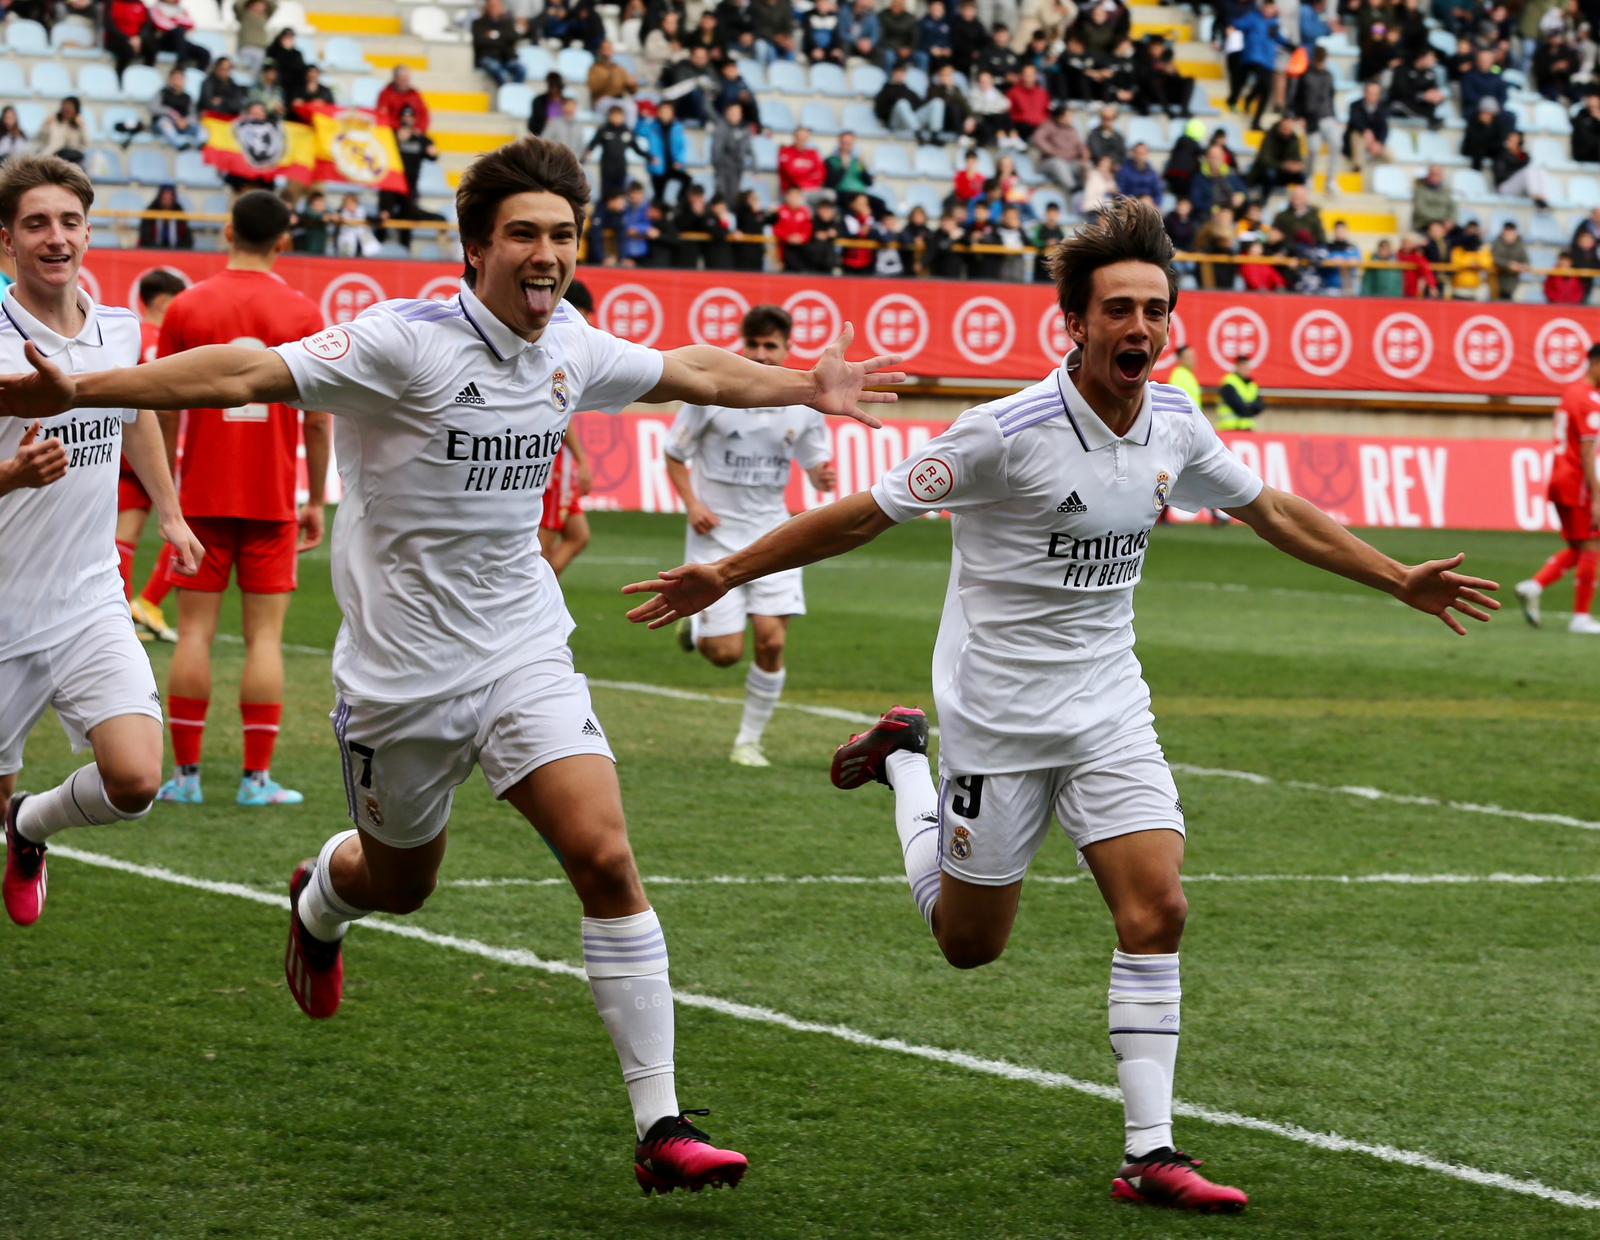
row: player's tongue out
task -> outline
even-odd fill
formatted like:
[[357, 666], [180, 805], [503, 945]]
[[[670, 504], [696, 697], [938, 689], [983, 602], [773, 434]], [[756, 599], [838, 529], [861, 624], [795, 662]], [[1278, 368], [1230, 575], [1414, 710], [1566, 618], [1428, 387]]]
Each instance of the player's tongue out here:
[[530, 314], [537, 316], [549, 316], [555, 308], [556, 285], [554, 279], [539, 277], [522, 282], [522, 290], [526, 308]]

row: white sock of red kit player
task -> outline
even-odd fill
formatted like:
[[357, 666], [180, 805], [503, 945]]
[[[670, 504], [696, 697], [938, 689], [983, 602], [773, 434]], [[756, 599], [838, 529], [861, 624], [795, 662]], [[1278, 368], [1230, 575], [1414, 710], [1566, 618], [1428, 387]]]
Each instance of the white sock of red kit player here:
[[668, 974], [668, 955], [660, 923], [653, 908], [616, 919], [582, 918], [582, 933], [585, 969], [599, 1014], [615, 1046], [634, 1113], [637, 1135], [641, 1138], [657, 1120], [680, 1114], [675, 1087], [675, 1036], [673, 999]]

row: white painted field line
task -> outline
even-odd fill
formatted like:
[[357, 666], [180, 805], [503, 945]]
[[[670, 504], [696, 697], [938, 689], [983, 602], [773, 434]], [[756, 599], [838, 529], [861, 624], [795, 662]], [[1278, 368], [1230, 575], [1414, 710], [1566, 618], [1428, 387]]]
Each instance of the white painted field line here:
[[[743, 1021], [828, 1037], [856, 1046], [903, 1055], [1003, 1079], [1074, 1092], [1110, 1102], [1121, 1102], [1119, 1088], [1054, 1072], [942, 1048], [871, 1035], [848, 1026], [808, 1021], [771, 1009], [682, 990], [674, 995], [675, 1004], [706, 1010]], [[1495, 1188], [1585, 1210], [1600, 1210], [1600, 1198], [1555, 1188], [1539, 1182], [1450, 1162], [1422, 1153], [1384, 1144], [1366, 1143], [1330, 1133], [1174, 1100], [1173, 1111], [1177, 1116], [1273, 1135], [1327, 1152], [1358, 1153], [1381, 1161], [1427, 1171], [1483, 1187]], [[500, 963], [586, 981], [583, 968], [566, 962], [547, 960], [528, 950], [498, 947], [473, 939], [436, 933], [401, 921], [373, 917], [363, 923], [371, 929]], [[59, 858], [214, 894], [231, 896], [284, 910], [289, 899], [238, 884], [204, 879], [55, 844], [50, 851]]]
[[[1600, 874], [1554, 875], [1497, 872], [1488, 874], [1436, 874], [1380, 873], [1360, 875], [1313, 874], [1188, 874], [1182, 880], [1187, 884], [1269, 884], [1355, 886], [1519, 886], [1600, 884]], [[696, 876], [644, 875], [641, 881], [648, 887], [780, 887], [784, 886], [905, 887], [904, 875], [722, 875]], [[440, 887], [465, 889], [570, 887], [567, 877], [528, 877], [506, 876], [440, 880]], [[1030, 889], [1041, 886], [1059, 888], [1079, 886], [1093, 881], [1086, 875], [1030, 875], [1026, 883]]]

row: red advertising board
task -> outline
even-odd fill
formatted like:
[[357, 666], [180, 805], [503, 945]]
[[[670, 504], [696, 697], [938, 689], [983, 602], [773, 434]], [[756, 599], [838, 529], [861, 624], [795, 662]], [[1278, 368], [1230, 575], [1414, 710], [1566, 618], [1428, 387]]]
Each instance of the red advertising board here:
[[[1497, 440], [1436, 440], [1264, 434], [1226, 434], [1231, 449], [1269, 484], [1301, 496], [1348, 525], [1398, 528], [1520, 530], [1531, 531], [1556, 529], [1553, 513], [1544, 497], [1553, 448], [1547, 444]], [[592, 509], [656, 512], [683, 510], [668, 481], [663, 450], [671, 418], [661, 414], [628, 414], [616, 417], [591, 413], [577, 416], [574, 425], [592, 459], [595, 487], [585, 504]], [[892, 465], [918, 450], [945, 427], [944, 423], [896, 420], [874, 430], [853, 422], [835, 421], [831, 425], [841, 495], [865, 489]], [[799, 511], [825, 501], [796, 470], [788, 496], [791, 511]]]
[[[1600, 336], [1600, 309], [1451, 302], [1188, 292], [1179, 302], [1172, 339], [1196, 345], [1200, 380], [1213, 385], [1242, 351], [1256, 357], [1258, 381], [1267, 388], [1550, 396], [1582, 374], [1590, 341]], [[798, 276], [585, 267], [580, 273], [595, 295], [601, 325], [619, 336], [664, 349], [693, 343], [734, 346], [740, 318], [750, 304], [782, 304], [795, 319], [795, 352], [802, 361], [819, 355], [849, 320], [858, 334], [853, 355], [903, 353], [909, 371], [921, 377], [1033, 381], [1058, 363], [1068, 344], [1050, 289], [1043, 286], [852, 278], [823, 280]], [[461, 270], [458, 264], [353, 261], [292, 256], [279, 261], [277, 273], [321, 305], [330, 322], [346, 321], [374, 302], [395, 297], [451, 297]], [[83, 281], [97, 300], [132, 305], [139, 275], [158, 265], [198, 279], [223, 265], [219, 254], [92, 250], [85, 265]], [[1158, 377], [1173, 363], [1170, 349], [1158, 366]]]

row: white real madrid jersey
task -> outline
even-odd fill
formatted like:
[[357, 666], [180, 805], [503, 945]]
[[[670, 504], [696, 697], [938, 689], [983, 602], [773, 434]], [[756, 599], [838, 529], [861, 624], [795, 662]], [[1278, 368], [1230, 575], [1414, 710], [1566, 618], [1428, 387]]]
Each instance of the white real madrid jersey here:
[[794, 460], [807, 470], [832, 460], [831, 440], [822, 413], [803, 405], [747, 409], [685, 405], [674, 420], [665, 449], [666, 455], [679, 462], [692, 462], [695, 494], [722, 522], [705, 537], [732, 552], [741, 549], [788, 519], [784, 497]]
[[898, 521], [945, 509], [953, 513], [953, 565], [934, 661], [934, 691], [941, 724], [941, 765], [947, 772], [992, 773], [1057, 767], [1082, 760], [1140, 706], [1129, 694], [1147, 696], [1133, 656], [1133, 597], [1156, 518], [1167, 502], [1190, 509], [1241, 506], [1257, 497], [1263, 484], [1232, 456], [1181, 388], [1147, 383], [1141, 410], [1127, 435], [1115, 437], [1077, 392], [1069, 368], [1073, 355], [1048, 379], [1013, 396], [974, 408], [874, 484], [872, 495], [886, 514]]
[[466, 286], [449, 302], [399, 300], [379, 303], [348, 323], [276, 348], [296, 378], [299, 407], [336, 414], [336, 450], [344, 494], [331, 539], [333, 583], [344, 617], [333, 659], [334, 683], [347, 695], [387, 701], [429, 700], [467, 692], [563, 645], [574, 626], [537, 542], [541, 497], [574, 409], [620, 410], [660, 382], [662, 355], [591, 328], [564, 302], [532, 344], [505, 327]]
[[[66, 449], [69, 464], [64, 478], [43, 488], [16, 490], [0, 497], [0, 579], [10, 586], [5, 606], [0, 608], [0, 661], [64, 642], [104, 614], [127, 614], [115, 542], [123, 423], [136, 419], [135, 409], [80, 409], [43, 419], [38, 441], [57, 437]], [[71, 373], [80, 374], [134, 366], [140, 361], [141, 333], [139, 318], [129, 310], [97, 306], [80, 288], [77, 297], [86, 319], [76, 336], [67, 338], [44, 326], [19, 303], [13, 284], [0, 302], [0, 373], [30, 372], [23, 349], [30, 340], [56, 365]], [[31, 422], [0, 417], [0, 460], [13, 459]]]

